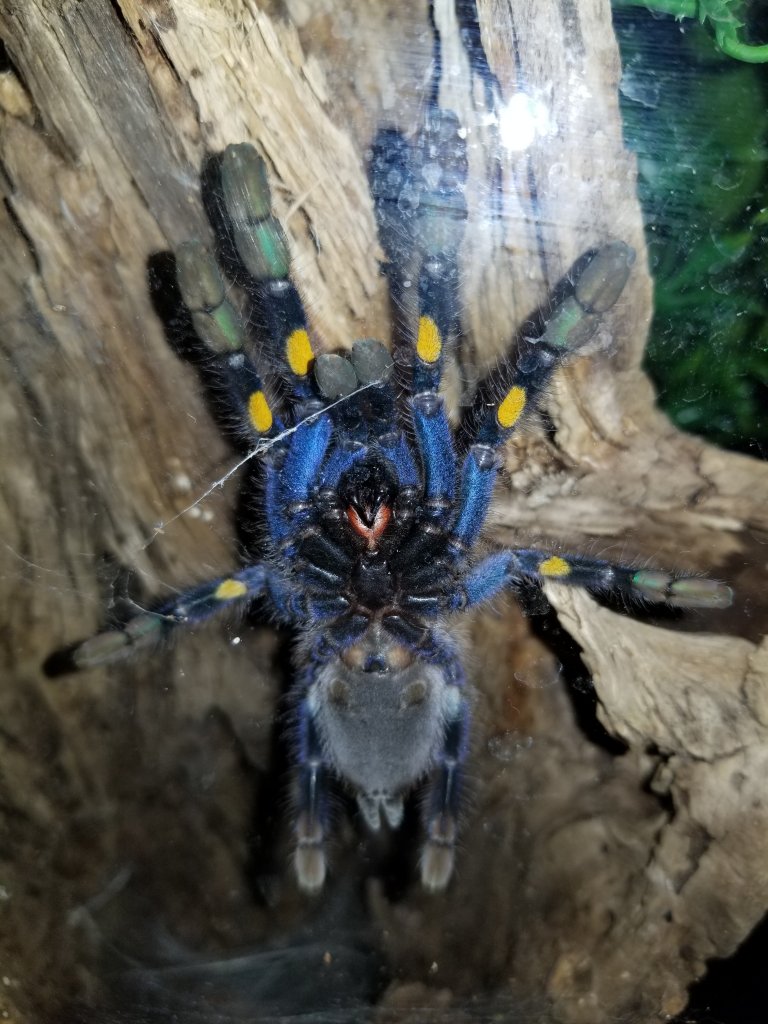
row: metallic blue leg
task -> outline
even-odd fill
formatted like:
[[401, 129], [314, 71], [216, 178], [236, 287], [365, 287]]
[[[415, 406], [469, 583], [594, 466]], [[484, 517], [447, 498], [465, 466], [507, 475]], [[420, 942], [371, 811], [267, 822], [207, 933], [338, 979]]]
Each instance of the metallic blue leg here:
[[448, 604], [455, 609], [477, 605], [491, 599], [507, 588], [513, 588], [522, 581], [542, 582], [548, 580], [584, 588], [593, 592], [619, 594], [629, 599], [649, 600], [676, 607], [727, 608], [732, 600], [732, 591], [727, 585], [708, 579], [674, 574], [658, 570], [637, 568], [584, 557], [530, 549], [517, 549], [495, 553], [477, 564], [463, 579]]
[[474, 545], [484, 524], [490, 505], [499, 465], [499, 461], [492, 446], [476, 444], [471, 447], [466, 457], [462, 468], [461, 491], [458, 514], [451, 530], [449, 541], [450, 549], [456, 558], [463, 554]]
[[455, 491], [456, 461], [451, 430], [443, 406], [442, 398], [432, 392], [425, 392], [412, 398], [413, 418], [419, 452], [421, 456], [424, 479], [424, 504], [438, 522], [443, 522], [451, 506]]
[[419, 473], [410, 448], [401, 432], [397, 431], [383, 436], [379, 439], [379, 445], [382, 455], [394, 465], [400, 488], [416, 488], [419, 483]]
[[[311, 486], [315, 483], [327, 451], [332, 432], [332, 422], [328, 415], [322, 414], [316, 419], [302, 424], [291, 437], [287, 453], [280, 472], [281, 482], [280, 490], [284, 504], [290, 512], [290, 506], [307, 503]], [[268, 516], [271, 510], [267, 509]]]

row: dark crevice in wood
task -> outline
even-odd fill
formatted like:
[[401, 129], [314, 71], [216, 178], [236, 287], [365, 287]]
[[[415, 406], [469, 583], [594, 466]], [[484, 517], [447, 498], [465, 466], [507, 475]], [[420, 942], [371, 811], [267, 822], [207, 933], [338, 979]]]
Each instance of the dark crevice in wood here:
[[765, 953], [768, 946], [768, 915], [759, 923], [730, 958], [710, 960], [705, 975], [690, 988], [690, 1003], [685, 1012], [675, 1019], [675, 1024], [747, 1024], [768, 1019], [768, 989], [765, 984]]
[[[3, 203], [16, 231], [22, 239], [34, 265], [37, 274], [41, 275], [41, 265], [39, 255], [33, 240], [15, 211], [12, 199], [8, 197], [3, 197]], [[0, 164], [3, 175], [7, 177], [4, 165]]]
[[607, 731], [597, 717], [597, 700], [589, 671], [582, 660], [580, 647], [561, 625], [554, 609], [548, 606], [547, 612], [534, 614], [529, 620], [532, 631], [552, 652], [559, 662], [578, 727], [588, 741], [613, 756], [621, 756], [627, 752], [629, 746]]

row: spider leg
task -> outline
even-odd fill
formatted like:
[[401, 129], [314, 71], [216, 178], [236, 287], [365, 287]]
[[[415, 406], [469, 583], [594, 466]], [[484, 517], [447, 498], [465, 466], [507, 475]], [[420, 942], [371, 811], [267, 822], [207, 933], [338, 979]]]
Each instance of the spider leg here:
[[418, 323], [415, 341], [411, 409], [424, 475], [424, 500], [437, 524], [443, 525], [452, 507], [455, 487], [456, 463], [452, 434], [439, 394], [446, 343], [455, 329], [459, 310], [457, 254], [463, 235], [466, 216], [465, 184], [466, 176], [466, 145], [460, 135], [458, 118], [451, 111], [436, 111], [430, 114], [417, 140], [417, 152], [414, 158], [415, 172], [422, 176], [418, 236], [422, 241], [424, 254], [419, 272], [418, 293], [419, 300]]
[[569, 286], [568, 292], [555, 307], [538, 336], [521, 338], [513, 358], [502, 363], [481, 386], [475, 411], [474, 442], [469, 448], [462, 467], [458, 510], [448, 538], [448, 552], [455, 560], [467, 552], [477, 540], [489, 509], [499, 464], [495, 452], [515, 430], [524, 413], [537, 405], [551, 378], [553, 372], [564, 356], [581, 348], [597, 329], [600, 314], [606, 312], [617, 300], [626, 282], [634, 255], [624, 243], [608, 243], [582, 263]]
[[297, 538], [298, 529], [302, 523], [310, 521], [311, 513], [309, 501], [311, 488], [315, 483], [328, 450], [332, 432], [332, 421], [319, 404], [317, 409], [295, 428], [288, 439], [287, 450], [265, 460], [265, 486], [264, 501], [267, 527], [271, 540], [289, 556]]
[[692, 608], [726, 608], [732, 603], [732, 589], [721, 582], [704, 578], [671, 573], [659, 570], [633, 567], [585, 557], [535, 549], [513, 549], [492, 554], [473, 567], [465, 576], [450, 601], [453, 608], [471, 607], [491, 599], [504, 590], [515, 586], [524, 580], [540, 583], [548, 580], [581, 587], [597, 593], [614, 593], [625, 597], [662, 603], [669, 606]]
[[467, 174], [466, 142], [461, 132], [459, 119], [453, 111], [431, 108], [428, 113], [423, 128], [416, 137], [411, 169], [419, 195], [415, 238], [423, 254], [418, 283], [419, 314], [414, 371], [413, 393], [438, 389], [446, 344], [456, 332], [459, 318], [459, 282], [457, 254], [463, 238], [467, 213], [465, 190]]
[[438, 756], [438, 767], [436, 775], [429, 786], [424, 807], [424, 819], [427, 838], [422, 850], [421, 863], [421, 877], [423, 886], [430, 891], [439, 891], [445, 888], [452, 874], [457, 833], [460, 802], [461, 765], [467, 754], [470, 717], [468, 703], [460, 694], [457, 687], [453, 687], [456, 695], [454, 710], [446, 722], [442, 747]]
[[309, 698], [305, 698], [299, 706], [298, 721], [297, 777], [294, 866], [300, 887], [308, 892], [316, 892], [322, 888], [326, 874], [325, 838], [328, 826], [328, 770], [324, 762], [320, 738], [317, 731]]
[[521, 337], [512, 357], [503, 361], [480, 385], [469, 429], [471, 440], [495, 448], [505, 443], [525, 414], [535, 408], [547, 386], [554, 370], [564, 358], [577, 352], [596, 332], [602, 315], [616, 303], [626, 283], [634, 257], [634, 251], [623, 242], [611, 242], [579, 260], [566, 286], [561, 291], [560, 300], [543, 323], [538, 333]]
[[209, 581], [181, 593], [152, 611], [139, 614], [131, 619], [121, 628], [99, 633], [75, 647], [68, 656], [73, 669], [84, 669], [114, 662], [133, 655], [137, 649], [158, 641], [177, 626], [193, 624], [204, 621], [220, 611], [232, 607], [243, 607], [257, 597], [270, 597], [270, 571], [263, 565], [253, 565], [225, 577]]
[[[439, 392], [446, 346], [457, 327], [459, 310], [457, 253], [463, 237], [466, 217], [465, 185], [467, 172], [466, 142], [461, 134], [459, 120], [452, 111], [430, 110], [406, 163], [402, 141], [398, 148], [394, 178], [398, 195], [391, 194], [392, 167], [374, 167], [374, 181], [383, 187], [376, 203], [382, 242], [393, 263], [399, 250], [399, 237], [403, 230], [417, 240], [422, 255], [418, 276], [418, 321], [413, 346], [413, 364], [410, 407], [423, 479], [423, 505], [428, 515], [422, 533], [403, 549], [398, 559], [403, 565], [421, 557], [444, 534], [444, 528], [452, 514], [457, 466], [452, 434]], [[390, 143], [399, 138], [389, 131], [387, 138]]]
[[226, 286], [216, 261], [210, 251], [200, 243], [195, 241], [182, 244], [176, 251], [177, 280], [182, 297], [190, 313], [196, 333], [211, 354], [207, 369], [219, 384], [228, 408], [249, 440], [259, 440], [275, 436], [282, 426], [274, 416], [255, 365], [245, 350], [247, 335], [241, 316], [226, 296]]
[[312, 395], [310, 370], [314, 361], [314, 353], [309, 335], [306, 314], [298, 291], [290, 280], [290, 256], [285, 235], [271, 208], [271, 197], [264, 162], [251, 144], [243, 144], [227, 146], [221, 161], [221, 180], [225, 209], [231, 228], [234, 246], [249, 278], [249, 285], [257, 299], [271, 345], [273, 357], [284, 371], [295, 399], [309, 399]]
[[[437, 391], [440, 382], [442, 355], [442, 327], [422, 308], [415, 348], [414, 371], [414, 385], [423, 387], [410, 400], [417, 452], [420, 460], [423, 482], [423, 494], [421, 506], [425, 515], [421, 527], [392, 559], [392, 567], [396, 572], [423, 560], [442, 543], [447, 525], [453, 515], [457, 464], [452, 432], [444, 407], [443, 400]], [[430, 314], [437, 316], [437, 310], [427, 306]]]

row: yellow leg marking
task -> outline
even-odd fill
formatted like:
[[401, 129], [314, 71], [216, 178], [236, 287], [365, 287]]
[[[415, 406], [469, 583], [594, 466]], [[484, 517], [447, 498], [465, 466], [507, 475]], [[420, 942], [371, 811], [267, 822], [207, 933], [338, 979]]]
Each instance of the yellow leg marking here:
[[293, 331], [286, 340], [285, 346], [286, 358], [291, 370], [298, 376], [306, 376], [314, 356], [308, 334], [304, 327]]
[[524, 388], [520, 386], [514, 386], [509, 391], [499, 406], [496, 414], [499, 425], [504, 429], [510, 429], [518, 421], [524, 410], [526, 403], [526, 393]]
[[214, 593], [214, 598], [218, 600], [230, 600], [247, 595], [247, 587], [243, 582], [232, 579], [225, 579], [219, 584]]
[[563, 577], [568, 576], [571, 572], [571, 567], [566, 560], [558, 556], [551, 556], [539, 564], [538, 569], [541, 575], [548, 577]]
[[419, 320], [416, 348], [418, 357], [424, 362], [432, 364], [438, 361], [442, 348], [442, 343], [439, 330], [436, 323], [429, 316], [421, 316]]
[[273, 424], [273, 419], [272, 414], [263, 391], [257, 390], [250, 395], [248, 402], [248, 410], [251, 423], [256, 430], [261, 433], [265, 433], [270, 430]]

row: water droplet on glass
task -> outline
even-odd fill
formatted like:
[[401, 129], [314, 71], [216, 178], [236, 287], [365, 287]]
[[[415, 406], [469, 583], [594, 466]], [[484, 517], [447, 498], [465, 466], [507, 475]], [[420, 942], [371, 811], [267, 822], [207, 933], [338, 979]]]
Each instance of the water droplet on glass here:
[[527, 734], [513, 731], [491, 737], [488, 742], [488, 749], [490, 754], [497, 759], [504, 762], [511, 762], [523, 755], [533, 746], [533, 737]]

